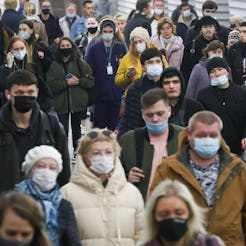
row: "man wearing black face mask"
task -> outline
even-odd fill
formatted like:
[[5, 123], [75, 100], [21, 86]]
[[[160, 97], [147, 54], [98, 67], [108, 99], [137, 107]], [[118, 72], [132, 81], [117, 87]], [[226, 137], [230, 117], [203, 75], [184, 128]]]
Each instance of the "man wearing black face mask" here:
[[50, 48], [55, 48], [59, 41], [60, 37], [64, 36], [63, 35], [63, 33], [60, 27], [58, 18], [51, 14], [51, 4], [49, 0], [43, 0], [41, 3], [41, 13], [39, 16], [41, 20], [45, 25], [48, 38], [48, 41]]
[[0, 115], [0, 161], [1, 165], [0, 182], [0, 192], [6, 190], [13, 189], [15, 184], [23, 179], [24, 175], [21, 171], [21, 164], [28, 150], [35, 146], [44, 144], [54, 146], [63, 156], [63, 170], [58, 179], [59, 185], [63, 185], [68, 182], [70, 175], [69, 156], [65, 133], [62, 127], [56, 118], [41, 111], [36, 99], [38, 95], [37, 80], [34, 74], [23, 70], [14, 72], [7, 78], [7, 88], [5, 94], [9, 101], [1, 108]]

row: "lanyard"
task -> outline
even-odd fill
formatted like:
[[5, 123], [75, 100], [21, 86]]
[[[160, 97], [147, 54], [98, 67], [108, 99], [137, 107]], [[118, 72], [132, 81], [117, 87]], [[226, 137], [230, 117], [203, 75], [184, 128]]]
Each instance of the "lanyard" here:
[[109, 49], [109, 53], [107, 47], [105, 47], [107, 57], [108, 65], [111, 65], [112, 51], [114, 43], [112, 43]]

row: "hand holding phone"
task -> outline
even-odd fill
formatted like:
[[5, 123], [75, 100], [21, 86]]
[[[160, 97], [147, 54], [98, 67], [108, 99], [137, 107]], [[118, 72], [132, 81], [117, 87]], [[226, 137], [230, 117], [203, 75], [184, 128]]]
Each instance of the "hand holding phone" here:
[[65, 75], [65, 79], [69, 79], [75, 76], [71, 73], [69, 73]]
[[129, 78], [130, 78], [134, 77], [137, 73], [136, 68], [133, 66], [131, 66], [127, 68], [126, 76]]

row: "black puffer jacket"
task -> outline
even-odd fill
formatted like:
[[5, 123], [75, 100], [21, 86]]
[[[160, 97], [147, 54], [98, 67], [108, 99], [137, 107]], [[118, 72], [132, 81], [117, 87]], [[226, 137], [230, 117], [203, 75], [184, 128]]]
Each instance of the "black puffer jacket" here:
[[[227, 60], [232, 72], [232, 74], [233, 82], [239, 85], [242, 85], [243, 83], [243, 78], [242, 80], [243, 72], [243, 61], [244, 57], [246, 60], [246, 43], [238, 42], [237, 41], [228, 51], [227, 56]], [[246, 76], [246, 73], [245, 74]]]

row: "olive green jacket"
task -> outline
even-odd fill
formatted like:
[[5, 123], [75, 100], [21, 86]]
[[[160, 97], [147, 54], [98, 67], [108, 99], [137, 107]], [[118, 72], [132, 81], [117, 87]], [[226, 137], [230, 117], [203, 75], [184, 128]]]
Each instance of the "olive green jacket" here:
[[[142, 178], [140, 182], [136, 185], [139, 189], [144, 199], [146, 198], [152, 167], [153, 158], [154, 152], [154, 146], [150, 142], [146, 126], [142, 128], [138, 128], [130, 131], [121, 136], [119, 140], [122, 149], [121, 154], [121, 161], [123, 166], [125, 170], [126, 175], [128, 178], [128, 174], [132, 167], [138, 167], [143, 170], [144, 174], [144, 178]], [[169, 131], [167, 147], [167, 151], [168, 155], [172, 155], [174, 153], [178, 150], [178, 134], [183, 128], [179, 126], [169, 124]], [[137, 133], [140, 137], [135, 138]], [[142, 163], [136, 163], [140, 161]]]
[[[69, 112], [73, 113], [87, 110], [88, 98], [87, 88], [90, 88], [94, 87], [95, 83], [90, 66], [83, 60], [79, 59], [80, 71], [78, 67], [78, 64], [76, 60], [69, 61], [67, 64], [67, 71], [65, 72], [64, 68], [62, 63], [57, 61], [53, 61], [50, 66], [49, 70], [47, 74], [47, 82], [50, 89], [53, 95], [53, 104], [56, 111], [59, 115], [64, 114]], [[79, 78], [79, 84], [74, 86], [68, 86], [65, 75], [69, 73], [73, 73], [72, 74]]]

